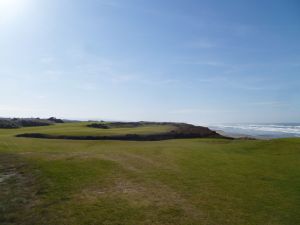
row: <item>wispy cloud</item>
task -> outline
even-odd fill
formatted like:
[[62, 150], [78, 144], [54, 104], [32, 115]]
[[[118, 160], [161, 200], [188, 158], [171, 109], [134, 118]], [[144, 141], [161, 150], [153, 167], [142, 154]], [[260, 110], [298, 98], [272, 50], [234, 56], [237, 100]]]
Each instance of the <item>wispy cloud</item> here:
[[97, 2], [101, 4], [102, 5], [112, 7], [121, 7], [121, 5], [120, 1], [114, 0], [98, 0]]
[[70, 62], [70, 66], [61, 68], [57, 68], [53, 65], [49, 65], [48, 69], [43, 72], [44, 76], [53, 81], [58, 81], [61, 79], [65, 80], [69, 77], [77, 77], [69, 82], [74, 83], [76, 79], [77, 84], [73, 85], [75, 87], [81, 86], [80, 89], [88, 91], [97, 90], [97, 85], [103, 83], [110, 83], [116, 85], [133, 83], [138, 85], [161, 86], [167, 85], [168, 87], [180, 84], [179, 80], [171, 77], [167, 74], [163, 74], [159, 72], [143, 71], [136, 70], [135, 61], [130, 59], [122, 60], [111, 59], [107, 58], [88, 55], [78, 54], [76, 53], [71, 57], [74, 62]]
[[41, 63], [44, 64], [51, 64], [55, 62], [55, 58], [54, 57], [44, 56], [46, 57], [42, 57], [40, 60]]
[[145, 85], [154, 86], [168, 86], [168, 87], [172, 86], [176, 86], [180, 84], [181, 83], [180, 80], [172, 78], [151, 78], [151, 76], [147, 76], [147, 78], [143, 78], [139, 80], [140, 83]]
[[187, 60], [179, 62], [183, 64], [197, 65], [201, 65], [217, 67], [231, 67], [231, 65], [226, 64], [222, 62], [218, 61], [200, 60]]
[[15, 113], [24, 112], [30, 112], [39, 111], [39, 109], [37, 108], [30, 108], [21, 106], [9, 105], [0, 105], [0, 113], [3, 113], [4, 114], [8, 112], [17, 112]]
[[205, 83], [215, 84], [223, 82], [227, 82], [228, 80], [228, 78], [224, 76], [206, 76], [208, 77], [203, 77], [196, 79], [196, 82]]
[[230, 113], [234, 111], [230, 110], [225, 110], [213, 109], [209, 109], [193, 108], [183, 108], [181, 109], [177, 109], [169, 111], [170, 114], [192, 114], [203, 113], [207, 114], [212, 113]]
[[288, 105], [289, 104], [279, 101], [267, 101], [263, 102], [251, 102], [247, 104], [251, 106], [264, 107], [284, 107]]
[[175, 64], [190, 65], [208, 66], [215, 67], [223, 67], [227, 69], [234, 67], [234, 65], [227, 63], [218, 59], [209, 59], [202, 57], [204, 58], [181, 58], [176, 60], [175, 59], [173, 63]]
[[37, 94], [36, 99], [41, 100], [43, 100], [47, 98], [47, 96], [45, 95], [38, 95]]
[[231, 76], [227, 75], [209, 76], [201, 76], [200, 74], [199, 78], [193, 80], [196, 82], [209, 85], [215, 87], [217, 87], [235, 89], [246, 91], [276, 91], [284, 89], [284, 84], [279, 84], [271, 79], [264, 78], [260, 78], [249, 76]]
[[137, 81], [138, 79], [138, 77], [134, 75], [128, 74], [111, 74], [110, 79], [111, 82], [114, 83], [121, 83], [133, 81]]
[[204, 49], [213, 48], [217, 47], [216, 43], [210, 40], [203, 39], [199, 39], [199, 40], [189, 42], [184, 44], [185, 47], [195, 49]]
[[[113, 60], [106, 58], [102, 58], [90, 56], [86, 56], [83, 61], [81, 57], [73, 62], [71, 66], [63, 69], [59, 68], [57, 69], [52, 66], [48, 69], [44, 71], [45, 77], [53, 81], [58, 81], [62, 78], [71, 77], [77, 77], [77, 83], [79, 82], [81, 87], [88, 83], [83, 89], [88, 90], [96, 90], [95, 86], [100, 82], [109, 82], [112, 84], [117, 84], [132, 83], [145, 85], [162, 86], [179, 86], [189, 85], [189, 80], [184, 81], [178, 78], [173, 78], [166, 74], [152, 74], [147, 71], [135, 71], [131, 69], [135, 67], [134, 62], [126, 60], [125, 61], [119, 60]], [[193, 82], [203, 83], [204, 84], [223, 87], [238, 89], [251, 91], [274, 90], [278, 90], [280, 87], [272, 85], [272, 81], [260, 80], [256, 80], [250, 76], [234, 76], [225, 74], [212, 76], [204, 76], [200, 74], [198, 78], [193, 77]], [[190, 61], [182, 61], [181, 63], [203, 65], [207, 65], [217, 67], [229, 68], [234, 66], [218, 61]], [[49, 57], [49, 61], [52, 61], [51, 57]]]
[[84, 91], [97, 91], [99, 90], [99, 86], [98, 88], [96, 84], [95, 86], [95, 83], [89, 83], [85, 82], [87, 83], [82, 83], [78, 85], [74, 86], [78, 89]]

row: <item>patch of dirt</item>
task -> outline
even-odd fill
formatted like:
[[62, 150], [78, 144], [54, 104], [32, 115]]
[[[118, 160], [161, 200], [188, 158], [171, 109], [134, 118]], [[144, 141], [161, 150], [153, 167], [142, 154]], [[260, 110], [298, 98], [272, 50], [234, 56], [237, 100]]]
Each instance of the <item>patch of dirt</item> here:
[[18, 158], [17, 156], [8, 154], [0, 154], [0, 224], [19, 224], [21, 215], [25, 215], [27, 211], [31, 209], [37, 202], [35, 194], [36, 193], [35, 180], [33, 174], [29, 174], [28, 165]]
[[12, 177], [18, 175], [16, 173], [10, 172], [3, 172], [5, 173], [0, 173], [0, 183], [1, 183]]

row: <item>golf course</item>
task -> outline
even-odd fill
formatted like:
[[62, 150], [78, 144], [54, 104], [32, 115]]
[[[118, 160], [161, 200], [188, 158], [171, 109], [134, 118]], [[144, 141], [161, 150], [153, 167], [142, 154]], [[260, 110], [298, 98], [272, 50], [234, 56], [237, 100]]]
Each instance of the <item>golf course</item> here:
[[[111, 123], [104, 123], [107, 129], [89, 126], [92, 122], [54, 123], [48, 126], [24, 127], [5, 129], [0, 129], [0, 225], [142, 225], [295, 225], [300, 223], [300, 138], [293, 138], [262, 140], [232, 139], [220, 136], [209, 136], [185, 138], [176, 134], [179, 138], [149, 141], [145, 139], [141, 140], [73, 140], [76, 136], [93, 137], [104, 137], [128, 135], [143, 136], [176, 132], [176, 124], [168, 123], [144, 123], [131, 126]], [[23, 134], [43, 134], [35, 138]]]

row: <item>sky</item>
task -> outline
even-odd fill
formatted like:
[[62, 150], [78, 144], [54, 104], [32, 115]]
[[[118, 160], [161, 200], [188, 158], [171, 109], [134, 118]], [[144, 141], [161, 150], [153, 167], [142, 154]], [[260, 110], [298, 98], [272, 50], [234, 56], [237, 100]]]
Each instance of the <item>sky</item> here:
[[252, 122], [251, 123], [300, 122], [300, 1], [293, 0], [138, 0], [0, 0], [0, 117], [46, 117], [55, 116], [60, 118], [83, 119], [170, 121], [187, 122], [197, 124]]

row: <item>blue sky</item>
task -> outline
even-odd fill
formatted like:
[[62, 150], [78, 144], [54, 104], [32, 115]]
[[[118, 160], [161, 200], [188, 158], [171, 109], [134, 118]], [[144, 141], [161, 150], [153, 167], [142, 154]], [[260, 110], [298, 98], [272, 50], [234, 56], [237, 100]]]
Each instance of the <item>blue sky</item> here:
[[300, 122], [300, 3], [296, 0], [262, 0], [258, 1], [232, 0], [221, 1], [207, 0], [76, 0], [0, 0], [0, 117], [43, 117], [54, 116], [66, 118], [77, 118], [131, 120], [179, 121], [200, 124], [228, 122]]

